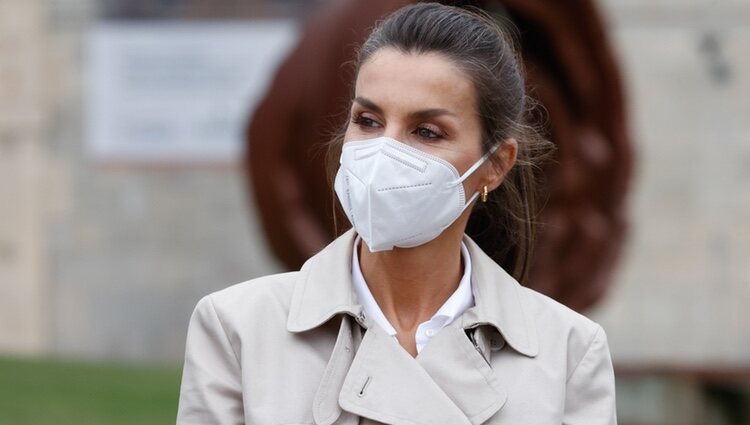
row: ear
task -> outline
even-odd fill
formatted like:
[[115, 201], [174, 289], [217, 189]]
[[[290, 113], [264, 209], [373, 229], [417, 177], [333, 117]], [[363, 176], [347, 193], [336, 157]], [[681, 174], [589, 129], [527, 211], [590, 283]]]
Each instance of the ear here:
[[495, 151], [488, 161], [488, 165], [483, 184], [487, 186], [490, 192], [500, 186], [508, 172], [512, 169], [516, 162], [518, 146], [517, 141], [513, 138], [509, 138], [502, 141], [500, 145]]

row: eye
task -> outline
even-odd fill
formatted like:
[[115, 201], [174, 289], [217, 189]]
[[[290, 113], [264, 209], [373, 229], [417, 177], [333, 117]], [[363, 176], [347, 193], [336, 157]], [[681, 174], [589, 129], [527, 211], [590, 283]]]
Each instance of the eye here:
[[358, 114], [352, 115], [351, 122], [363, 128], [374, 128], [379, 126], [379, 123], [372, 118], [365, 116], [362, 113]]
[[430, 128], [432, 126], [421, 126], [416, 129], [415, 132], [416, 135], [422, 138], [429, 139], [439, 139], [445, 136], [436, 129]]

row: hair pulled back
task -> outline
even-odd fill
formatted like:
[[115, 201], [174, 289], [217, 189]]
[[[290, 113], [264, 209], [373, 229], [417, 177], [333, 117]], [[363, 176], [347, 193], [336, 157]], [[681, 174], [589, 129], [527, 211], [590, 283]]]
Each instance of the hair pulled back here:
[[[531, 262], [535, 232], [538, 163], [550, 154], [554, 146], [545, 139], [528, 123], [536, 104], [526, 93], [524, 74], [520, 57], [508, 33], [490, 16], [479, 10], [467, 9], [435, 3], [419, 3], [401, 8], [378, 23], [358, 50], [355, 63], [355, 75], [374, 53], [383, 48], [394, 48], [408, 54], [439, 53], [455, 63], [473, 82], [482, 130], [482, 149], [485, 153], [494, 145], [514, 137], [518, 144], [517, 161], [500, 186], [489, 194], [487, 202], [475, 204], [465, 232], [502, 267], [521, 282], [527, 279]], [[331, 140], [328, 155], [328, 173], [331, 181], [336, 172], [345, 130], [346, 125]]]

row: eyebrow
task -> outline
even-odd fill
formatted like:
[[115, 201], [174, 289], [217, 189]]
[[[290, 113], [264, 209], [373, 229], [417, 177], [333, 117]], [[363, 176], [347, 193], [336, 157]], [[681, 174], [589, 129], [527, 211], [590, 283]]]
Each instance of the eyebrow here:
[[[432, 108], [428, 109], [415, 111], [409, 114], [411, 116], [415, 118], [422, 119], [430, 118], [442, 115], [448, 115], [452, 116], [457, 117], [457, 114], [449, 110], [441, 108]], [[383, 114], [383, 109], [371, 100], [363, 97], [357, 97], [353, 100], [357, 103], [368, 109], [370, 109], [379, 114]]]

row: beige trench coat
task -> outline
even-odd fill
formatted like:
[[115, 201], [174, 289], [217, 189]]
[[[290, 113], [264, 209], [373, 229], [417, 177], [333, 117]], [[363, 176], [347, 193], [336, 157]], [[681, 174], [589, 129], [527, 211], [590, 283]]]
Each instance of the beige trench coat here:
[[434, 336], [415, 359], [362, 312], [351, 283], [351, 262], [354, 233], [351, 229], [306, 262], [300, 271], [268, 276], [235, 285], [207, 296], [198, 303], [190, 321], [177, 419], [178, 424], [348, 425], [359, 424], [447, 425], [490, 424], [521, 425], [616, 425], [614, 375], [605, 333], [598, 324], [545, 296], [521, 286], [468, 238], [464, 238], [472, 260], [472, 282], [476, 305]]

